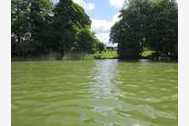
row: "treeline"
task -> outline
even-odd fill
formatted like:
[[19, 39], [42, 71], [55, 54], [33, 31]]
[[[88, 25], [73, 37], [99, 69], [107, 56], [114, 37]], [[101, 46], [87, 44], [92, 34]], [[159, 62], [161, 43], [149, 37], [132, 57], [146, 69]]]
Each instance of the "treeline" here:
[[118, 43], [118, 54], [121, 59], [133, 59], [140, 58], [143, 50], [147, 48], [154, 51], [153, 58], [158, 59], [161, 57], [167, 57], [175, 59], [179, 58], [178, 57], [178, 26], [177, 3], [173, 0], [130, 0], [124, 7], [120, 12], [121, 13], [120, 17], [120, 21], [115, 24], [111, 29], [110, 40], [114, 43]]
[[11, 49], [12, 57], [36, 57], [44, 55], [47, 55], [51, 53], [55, 53], [59, 55], [59, 57], [63, 57], [67, 53], [76, 53], [80, 52], [89, 53], [94, 53], [98, 49], [100, 49], [102, 44], [95, 36], [95, 34], [90, 31], [91, 27], [91, 21], [86, 13], [82, 7], [75, 3], [71, 0], [61, 0], [55, 5], [49, 0], [11, 0], [11, 29], [12, 27], [11, 34]]

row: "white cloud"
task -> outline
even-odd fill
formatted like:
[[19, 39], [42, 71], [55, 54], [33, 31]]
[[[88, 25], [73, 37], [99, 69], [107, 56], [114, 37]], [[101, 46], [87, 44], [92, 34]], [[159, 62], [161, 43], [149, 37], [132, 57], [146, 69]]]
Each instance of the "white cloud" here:
[[92, 30], [96, 32], [96, 33], [109, 32], [110, 29], [112, 25], [112, 21], [104, 20], [92, 19]]
[[95, 32], [98, 39], [102, 42], [108, 45], [113, 45], [109, 43], [109, 37], [111, 28], [114, 24], [115, 22], [119, 21], [120, 17], [119, 19], [119, 14], [121, 13], [116, 13], [118, 14], [115, 14], [111, 20], [97, 19], [92, 19], [92, 31], [93, 31]]
[[113, 24], [114, 24], [120, 20], [119, 14], [120, 16], [121, 13], [119, 11], [118, 13], [114, 15], [112, 20]]
[[86, 2], [83, 0], [73, 0], [73, 1], [83, 7], [86, 11], [90, 11], [95, 9], [95, 4], [93, 3]]
[[111, 5], [119, 9], [124, 5], [125, 0], [109, 0], [110, 4]]
[[98, 39], [102, 42], [108, 44], [109, 40], [109, 37], [110, 29], [112, 25], [112, 21], [95, 19], [92, 19], [92, 31], [94, 31], [95, 32]]
[[59, 0], [53, 0], [51, 1], [55, 4], [59, 2]]
[[95, 4], [93, 3], [86, 3], [86, 7], [84, 7], [88, 10], [94, 10], [95, 8]]
[[96, 37], [102, 42], [108, 44], [109, 42], [109, 32], [103, 32], [105, 33], [100, 33], [96, 34]]

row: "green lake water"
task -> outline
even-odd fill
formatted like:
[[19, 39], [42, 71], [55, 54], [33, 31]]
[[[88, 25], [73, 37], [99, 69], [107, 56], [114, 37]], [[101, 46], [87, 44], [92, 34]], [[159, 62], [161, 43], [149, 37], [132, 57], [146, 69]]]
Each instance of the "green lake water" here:
[[177, 126], [178, 117], [177, 108], [177, 67], [178, 67], [177, 63], [168, 63], [148, 62], [144, 61], [138, 62], [121, 62], [117, 60], [92, 60], [90, 61], [56, 61], [22, 62], [12, 62], [12, 126]]

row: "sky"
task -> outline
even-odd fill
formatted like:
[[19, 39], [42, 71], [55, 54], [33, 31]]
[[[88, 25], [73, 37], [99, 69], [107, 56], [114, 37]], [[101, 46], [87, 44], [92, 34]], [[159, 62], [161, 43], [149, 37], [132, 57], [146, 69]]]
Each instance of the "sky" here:
[[[102, 42], [109, 46], [113, 46], [112, 45], [109, 41], [109, 35], [111, 27], [115, 22], [119, 20], [119, 17], [118, 17], [120, 9], [121, 9], [124, 3], [124, 0], [73, 0], [73, 1], [81, 6], [85, 9], [85, 11], [89, 16], [92, 22], [92, 31], [94, 31], [95, 32], [98, 39]], [[58, 0], [53, 0], [54, 3], [58, 2]]]

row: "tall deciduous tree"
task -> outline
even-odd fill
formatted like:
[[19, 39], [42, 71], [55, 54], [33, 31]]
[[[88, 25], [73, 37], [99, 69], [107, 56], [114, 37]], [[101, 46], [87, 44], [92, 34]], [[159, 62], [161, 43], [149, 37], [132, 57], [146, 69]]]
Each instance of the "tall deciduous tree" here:
[[90, 53], [94, 52], [96, 49], [96, 45], [98, 41], [94, 34], [90, 30], [91, 26], [91, 22], [88, 15], [87, 15], [82, 7], [75, 3], [71, 0], [61, 0], [54, 6], [50, 0], [12, 0], [12, 8], [11, 12], [12, 16], [12, 56], [19, 56], [24, 57], [45, 55], [54, 52], [58, 53], [62, 57], [65, 52], [80, 51]]
[[177, 56], [177, 42], [178, 44], [177, 37], [178, 37], [177, 32], [177, 5], [175, 1], [165, 0], [157, 0], [153, 1], [149, 0], [131, 0], [128, 4], [127, 3], [125, 8], [121, 11], [121, 20], [114, 25], [111, 30], [110, 40], [114, 43], [118, 43], [118, 51], [120, 58], [127, 58], [125, 59], [135, 58], [139, 57], [141, 52], [144, 47], [147, 47], [152, 49], [156, 51], [158, 55]]
[[11, 16], [12, 38], [12, 55], [21, 56], [36, 55], [40, 54], [42, 50], [41, 50], [37, 48], [41, 45], [40, 41], [42, 37], [41, 36], [46, 24], [47, 24], [47, 17], [49, 13], [52, 8], [52, 3], [48, 0], [12, 0], [11, 3]]
[[157, 55], [165, 55], [173, 57], [177, 57], [178, 55], [178, 50], [177, 52], [178, 44], [178, 18], [177, 5], [175, 1], [163, 0], [156, 0], [158, 1], [154, 1], [153, 6], [152, 14], [151, 14], [149, 23], [148, 24], [148, 28], [146, 36], [147, 36], [148, 40], [149, 47], [157, 52]]
[[54, 35], [56, 36], [56, 41], [54, 42], [58, 42], [55, 44], [58, 45], [58, 49], [57, 49], [62, 55], [63, 57], [65, 51], [66, 52], [71, 50], [71, 49], [77, 41], [77, 33], [83, 28], [90, 27], [91, 23], [90, 19], [89, 18], [82, 8], [71, 0], [60, 0], [60, 1], [56, 6], [54, 10], [54, 23], [53, 25], [56, 30]]

